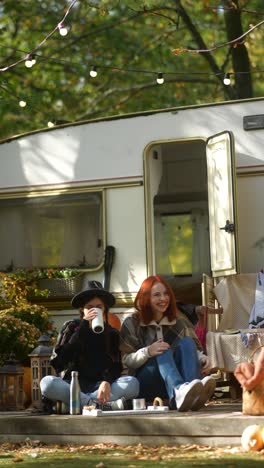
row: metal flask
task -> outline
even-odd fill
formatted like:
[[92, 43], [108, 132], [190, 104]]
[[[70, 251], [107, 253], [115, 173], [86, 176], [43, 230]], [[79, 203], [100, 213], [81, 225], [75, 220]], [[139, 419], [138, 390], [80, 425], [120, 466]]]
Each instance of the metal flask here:
[[80, 392], [80, 388], [78, 378], [78, 371], [72, 371], [71, 374], [70, 395], [70, 414], [72, 415], [76, 415], [81, 414], [81, 409]]

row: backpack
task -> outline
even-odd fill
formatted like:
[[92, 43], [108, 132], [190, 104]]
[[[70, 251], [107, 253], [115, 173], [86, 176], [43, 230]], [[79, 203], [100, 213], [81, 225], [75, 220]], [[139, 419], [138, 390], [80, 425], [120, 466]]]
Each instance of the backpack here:
[[78, 319], [73, 319], [64, 323], [58, 335], [56, 343], [51, 355], [50, 362], [51, 366], [55, 369], [57, 373], [59, 373], [63, 371], [63, 364], [60, 359], [58, 351], [60, 347], [68, 342], [73, 334], [78, 328], [82, 320]]

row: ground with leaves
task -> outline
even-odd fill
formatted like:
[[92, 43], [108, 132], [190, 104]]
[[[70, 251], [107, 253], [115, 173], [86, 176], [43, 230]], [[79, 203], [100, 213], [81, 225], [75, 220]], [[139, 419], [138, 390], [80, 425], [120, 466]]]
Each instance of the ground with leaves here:
[[169, 467], [176, 466], [180, 468], [193, 466], [200, 467], [245, 467], [249, 468], [263, 466], [264, 460], [264, 451], [250, 453], [246, 453], [239, 447], [230, 447], [216, 448], [208, 446], [192, 445], [166, 446], [152, 447], [140, 445], [132, 446], [120, 446], [113, 444], [80, 445], [78, 446], [44, 445], [37, 441], [26, 439], [23, 444], [17, 444], [5, 443], [0, 445], [0, 464], [1, 468], [11, 466], [15, 463], [19, 463], [20, 467], [67, 467], [86, 468], [93, 467], [97, 468], [120, 467], [132, 468], [163, 466]]

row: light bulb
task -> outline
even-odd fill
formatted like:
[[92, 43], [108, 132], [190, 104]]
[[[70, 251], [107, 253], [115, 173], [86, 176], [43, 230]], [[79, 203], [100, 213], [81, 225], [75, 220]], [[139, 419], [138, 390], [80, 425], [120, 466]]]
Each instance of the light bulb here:
[[159, 72], [157, 76], [157, 84], [163, 84], [164, 82], [163, 73]]
[[28, 55], [26, 60], [25, 61], [25, 66], [28, 68], [30, 68], [37, 63], [36, 62], [35, 56], [31, 55]]
[[31, 60], [27, 60], [25, 61], [25, 65], [27, 68], [31, 68], [33, 65]]
[[64, 26], [64, 24], [63, 23], [59, 23], [58, 26], [59, 32], [61, 36], [66, 36], [68, 33], [68, 28]]
[[50, 128], [54, 127], [55, 124], [51, 121], [50, 120], [47, 124], [48, 127]]
[[95, 66], [93, 66], [90, 71], [90, 76], [93, 78], [97, 76], [97, 71]]
[[26, 107], [27, 104], [26, 101], [22, 100], [19, 101], [19, 106], [23, 108]]
[[223, 82], [226, 86], [230, 85], [231, 81], [230, 78], [230, 74], [228, 73], [226, 73], [224, 77]]

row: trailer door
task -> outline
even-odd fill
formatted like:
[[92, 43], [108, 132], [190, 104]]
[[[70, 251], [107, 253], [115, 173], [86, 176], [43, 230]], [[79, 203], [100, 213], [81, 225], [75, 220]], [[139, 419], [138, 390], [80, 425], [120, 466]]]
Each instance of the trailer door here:
[[211, 264], [212, 275], [216, 277], [234, 274], [238, 272], [237, 229], [235, 203], [235, 165], [234, 142], [233, 134], [228, 131], [208, 137], [206, 147], [208, 186], [209, 220], [210, 242]]

